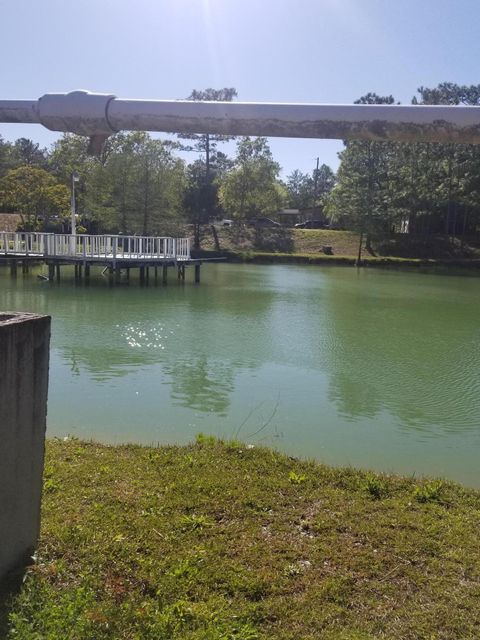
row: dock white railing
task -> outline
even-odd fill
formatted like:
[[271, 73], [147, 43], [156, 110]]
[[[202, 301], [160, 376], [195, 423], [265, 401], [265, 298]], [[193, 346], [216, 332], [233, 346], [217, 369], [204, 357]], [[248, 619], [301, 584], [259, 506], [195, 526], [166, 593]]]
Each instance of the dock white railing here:
[[111, 235], [87, 235], [55, 234], [31, 232], [0, 232], [0, 255], [23, 256], [50, 258], [66, 258], [92, 260], [167, 260], [184, 261], [190, 259], [190, 238], [184, 238]]

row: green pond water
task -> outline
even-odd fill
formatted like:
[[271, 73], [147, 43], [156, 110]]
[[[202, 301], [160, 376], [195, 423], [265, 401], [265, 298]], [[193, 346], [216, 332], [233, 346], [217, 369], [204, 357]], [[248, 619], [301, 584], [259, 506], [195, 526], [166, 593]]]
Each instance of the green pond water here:
[[472, 486], [480, 487], [480, 278], [345, 267], [270, 266], [211, 264], [202, 266], [202, 285], [194, 286], [192, 270], [187, 270], [187, 281], [180, 285], [172, 276], [168, 286], [141, 287], [135, 282], [110, 288], [98, 270], [89, 286], [75, 286], [72, 273], [65, 269], [60, 285], [39, 280], [36, 272], [12, 279], [6, 268], [0, 268], [0, 309], [49, 313], [53, 318], [48, 421], [49, 436], [71, 435], [108, 442], [179, 443], [190, 441], [200, 432], [272, 446], [285, 451], [336, 465], [349, 465], [418, 475], [429, 474], [448, 477]]

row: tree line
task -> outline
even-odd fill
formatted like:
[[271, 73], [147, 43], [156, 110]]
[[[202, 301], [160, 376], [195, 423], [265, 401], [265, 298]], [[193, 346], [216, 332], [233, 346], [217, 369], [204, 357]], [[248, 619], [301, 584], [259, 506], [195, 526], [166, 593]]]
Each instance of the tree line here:
[[[225, 217], [240, 221], [273, 214], [284, 207], [325, 211], [334, 225], [358, 231], [369, 249], [374, 239], [402, 233], [409, 237], [441, 234], [453, 237], [476, 234], [480, 222], [480, 148], [474, 145], [345, 141], [337, 175], [324, 163], [308, 174], [295, 169], [285, 180], [280, 179], [281, 167], [275, 160], [265, 138], [236, 137], [234, 154], [228, 156], [223, 145], [232, 137], [204, 134], [179, 134], [175, 140], [159, 140], [144, 132], [116, 133], [108, 139], [100, 156], [94, 157], [87, 154], [88, 140], [67, 133], [47, 150], [24, 137], [11, 144], [0, 137], [0, 210], [19, 212], [24, 230], [66, 230], [70, 211], [70, 186], [73, 172], [78, 174], [76, 205], [80, 223], [77, 228], [82, 231], [153, 235], [179, 233], [187, 223], [192, 225], [195, 244], [199, 247], [202, 228], [213, 220]], [[462, 86], [451, 83], [443, 83], [432, 89], [420, 86], [412, 104], [453, 104], [480, 105], [480, 85]], [[191, 92], [189, 100], [232, 100], [238, 95], [234, 87]], [[356, 102], [364, 104], [396, 104], [393, 97], [368, 93]], [[193, 151], [197, 156], [189, 163], [178, 156], [180, 151]]]
[[[403, 233], [408, 239], [445, 235], [452, 239], [477, 234], [480, 223], [480, 146], [466, 144], [404, 143], [366, 141], [348, 141], [341, 153], [335, 188], [331, 192], [327, 208], [332, 218], [365, 236], [367, 250], [371, 248], [371, 240], [388, 237], [395, 233]], [[420, 87], [411, 104], [480, 106], [480, 85], [463, 86], [445, 81], [433, 89]], [[394, 97], [368, 93], [355, 102], [359, 104], [395, 104]]]

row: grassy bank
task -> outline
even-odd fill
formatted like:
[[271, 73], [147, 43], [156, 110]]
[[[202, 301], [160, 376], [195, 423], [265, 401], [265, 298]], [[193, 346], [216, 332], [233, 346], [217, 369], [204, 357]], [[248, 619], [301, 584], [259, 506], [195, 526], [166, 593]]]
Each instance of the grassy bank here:
[[11, 601], [8, 638], [21, 640], [122, 638], [238, 640], [277, 639], [463, 639], [480, 637], [480, 561], [478, 551], [478, 532], [480, 524], [480, 494], [454, 485], [331, 468], [292, 459], [269, 450], [200, 438], [196, 444], [185, 447], [109, 447], [77, 441], [49, 441], [47, 449], [42, 531], [37, 564], [30, 569], [20, 593]]
[[[355, 232], [336, 230], [314, 230], [281, 228], [253, 229], [249, 227], [219, 229], [217, 233], [220, 250], [215, 250], [210, 228], [205, 230], [201, 253], [195, 253], [195, 257], [221, 257], [232, 262], [277, 263], [315, 264], [330, 265], [337, 264], [352, 265], [357, 263], [359, 237]], [[439, 266], [449, 270], [453, 268], [464, 269], [478, 269], [480, 265], [480, 249], [477, 239], [471, 238], [464, 242], [458, 239], [453, 240], [444, 236], [434, 236], [411, 238], [401, 233], [379, 243], [373, 243], [373, 252], [369, 252], [364, 246], [362, 254], [362, 264], [366, 266], [425, 267]]]
[[[348, 255], [327, 255], [319, 253], [279, 252], [269, 252], [248, 250], [244, 251], [192, 251], [192, 257], [208, 259], [222, 259], [228, 262], [239, 263], [274, 264], [298, 264], [321, 265], [348, 265], [352, 266], [357, 264], [357, 257]], [[475, 271], [480, 269], [480, 259], [426, 259], [414, 258], [375, 256], [363, 255], [362, 260], [362, 265], [368, 267], [401, 267], [424, 268], [430, 269], [434, 267], [444, 268], [448, 270], [457, 269], [462, 270], [467, 269]]]

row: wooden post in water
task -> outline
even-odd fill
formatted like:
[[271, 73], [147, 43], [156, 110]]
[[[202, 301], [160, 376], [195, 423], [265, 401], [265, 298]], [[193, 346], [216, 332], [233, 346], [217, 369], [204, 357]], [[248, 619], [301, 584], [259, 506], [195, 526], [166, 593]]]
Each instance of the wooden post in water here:
[[90, 264], [86, 263], [85, 264], [85, 269], [84, 271], [85, 275], [85, 279], [86, 283], [89, 282], [90, 276]]
[[12, 259], [10, 263], [10, 270], [12, 278], [17, 276], [17, 263], [15, 259]]
[[56, 276], [57, 282], [60, 282], [60, 263], [58, 263], [55, 265], [56, 271]]
[[165, 286], [167, 284], [168, 274], [168, 267], [165, 263], [162, 268], [162, 282]]
[[198, 264], [195, 264], [195, 284], [201, 283], [200, 282], [200, 263], [196, 263]]
[[139, 270], [140, 284], [142, 284], [142, 286], [145, 282], [145, 267], [141, 266], [140, 266]]
[[52, 281], [54, 280], [55, 270], [55, 266], [53, 262], [49, 262], [51, 263], [48, 263], [48, 276], [50, 281]]

